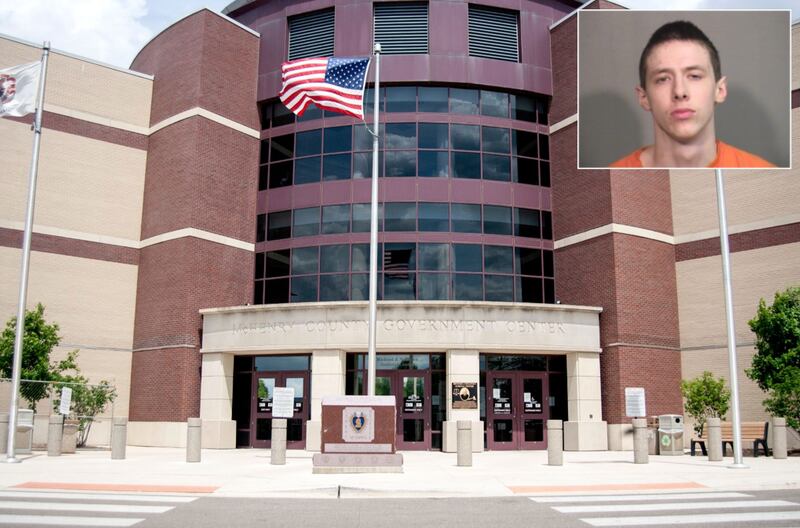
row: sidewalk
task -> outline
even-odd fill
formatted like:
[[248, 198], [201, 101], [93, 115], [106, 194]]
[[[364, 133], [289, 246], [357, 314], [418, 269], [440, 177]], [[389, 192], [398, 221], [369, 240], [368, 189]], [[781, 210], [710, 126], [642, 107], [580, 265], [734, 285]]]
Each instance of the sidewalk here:
[[800, 489], [800, 457], [778, 460], [763, 457], [743, 459], [749, 469], [729, 469], [732, 457], [712, 464], [700, 456], [651, 456], [649, 465], [634, 465], [632, 452], [564, 452], [564, 466], [547, 466], [547, 453], [543, 451], [489, 452], [473, 454], [473, 467], [456, 467], [456, 454], [436, 452], [404, 452], [404, 472], [400, 474], [368, 474], [312, 475], [311, 452], [288, 450], [286, 466], [271, 466], [269, 450], [257, 449], [221, 450], [203, 450], [201, 463], [185, 463], [185, 449], [128, 447], [126, 460], [110, 460], [110, 451], [88, 450], [58, 457], [48, 457], [46, 452], [34, 451], [33, 455], [21, 455], [21, 464], [0, 464], [0, 488], [19, 487], [54, 489], [110, 491], [192, 492], [222, 496], [255, 497], [440, 497], [503, 496], [550, 493], [583, 494], [589, 493], [700, 490]]

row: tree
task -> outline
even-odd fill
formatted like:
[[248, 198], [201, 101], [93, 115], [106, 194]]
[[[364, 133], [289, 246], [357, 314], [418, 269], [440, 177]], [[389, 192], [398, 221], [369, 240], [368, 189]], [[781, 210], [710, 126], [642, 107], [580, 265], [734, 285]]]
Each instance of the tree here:
[[749, 321], [750, 328], [756, 335], [756, 344], [757, 352], [747, 373], [768, 396], [764, 403], [766, 410], [775, 416], [784, 416], [789, 426], [796, 429], [800, 428], [800, 287], [792, 287], [776, 294], [772, 306], [767, 306], [765, 301], [761, 298], [755, 318]]
[[116, 389], [107, 380], [102, 380], [98, 384], [90, 385], [87, 378], [79, 374], [76, 368], [76, 375], [68, 377], [69, 381], [57, 384], [54, 388], [57, 396], [53, 399], [54, 410], [60, 407], [61, 390], [64, 386], [72, 389], [72, 393], [69, 418], [78, 420], [78, 434], [76, 442], [77, 447], [85, 446], [95, 417], [105, 411], [106, 407], [116, 399], [117, 395]]
[[[44, 317], [44, 306], [39, 303], [34, 310], [26, 310], [21, 367], [21, 379], [41, 381], [46, 383], [21, 383], [20, 388], [20, 395], [29, 402], [34, 412], [38, 402], [49, 394], [49, 382], [64, 380], [63, 372], [77, 368], [76, 360], [78, 351], [71, 351], [66, 358], [56, 363], [51, 363], [50, 356], [52, 349], [60, 343], [61, 338], [58, 334], [59, 328], [58, 324], [48, 324]], [[11, 379], [13, 370], [13, 359], [16, 323], [16, 317], [12, 317], [6, 324], [4, 331], [0, 335], [0, 375]]]
[[694, 379], [681, 381], [681, 391], [685, 401], [685, 411], [695, 420], [694, 431], [701, 436], [707, 419], [713, 417], [722, 418], [728, 411], [731, 392], [725, 386], [724, 378], [715, 379], [711, 372], [704, 371], [702, 375]]

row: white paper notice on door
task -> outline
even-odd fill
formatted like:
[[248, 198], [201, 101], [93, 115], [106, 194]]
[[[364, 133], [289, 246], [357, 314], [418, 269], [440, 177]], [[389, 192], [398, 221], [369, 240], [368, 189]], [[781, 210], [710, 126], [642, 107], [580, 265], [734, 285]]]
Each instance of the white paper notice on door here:
[[523, 396], [524, 396], [524, 402], [526, 402], [526, 403], [531, 401], [531, 393], [525, 392]]
[[498, 388], [493, 388], [493, 399], [499, 399], [501, 396], [501, 390]]

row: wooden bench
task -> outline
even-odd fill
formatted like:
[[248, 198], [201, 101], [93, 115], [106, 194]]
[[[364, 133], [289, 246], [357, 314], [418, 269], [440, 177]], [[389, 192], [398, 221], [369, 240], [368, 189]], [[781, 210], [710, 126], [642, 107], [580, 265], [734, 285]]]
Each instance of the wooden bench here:
[[[766, 457], [769, 453], [767, 446], [767, 441], [769, 422], [741, 422], [741, 442], [753, 442], [753, 455], [757, 458], [760, 444]], [[726, 456], [727, 445], [730, 445], [733, 450], [733, 426], [732, 422], [721, 422], [721, 435], [723, 456]], [[690, 445], [690, 452], [691, 456], [695, 455], [696, 446], [699, 445], [703, 455], [707, 455], [706, 442], [708, 439], [708, 424], [704, 428], [703, 435], [692, 438]]]

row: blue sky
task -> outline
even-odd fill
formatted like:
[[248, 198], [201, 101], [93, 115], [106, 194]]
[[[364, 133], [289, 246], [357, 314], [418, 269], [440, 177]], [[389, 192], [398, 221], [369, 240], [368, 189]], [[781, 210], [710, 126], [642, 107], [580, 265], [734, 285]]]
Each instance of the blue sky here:
[[[231, 0], [16, 0], [6, 0], [0, 3], [0, 33], [38, 43], [49, 39], [53, 48], [121, 67], [128, 67], [135, 54], [154, 36], [177, 20], [204, 7], [220, 12]], [[673, 0], [667, 3], [671, 9], [694, 9], [789, 8], [793, 10], [792, 21], [800, 17], [800, 0]], [[634, 9], [663, 9], [666, 3], [649, 0], [618, 0], [621, 4]]]

